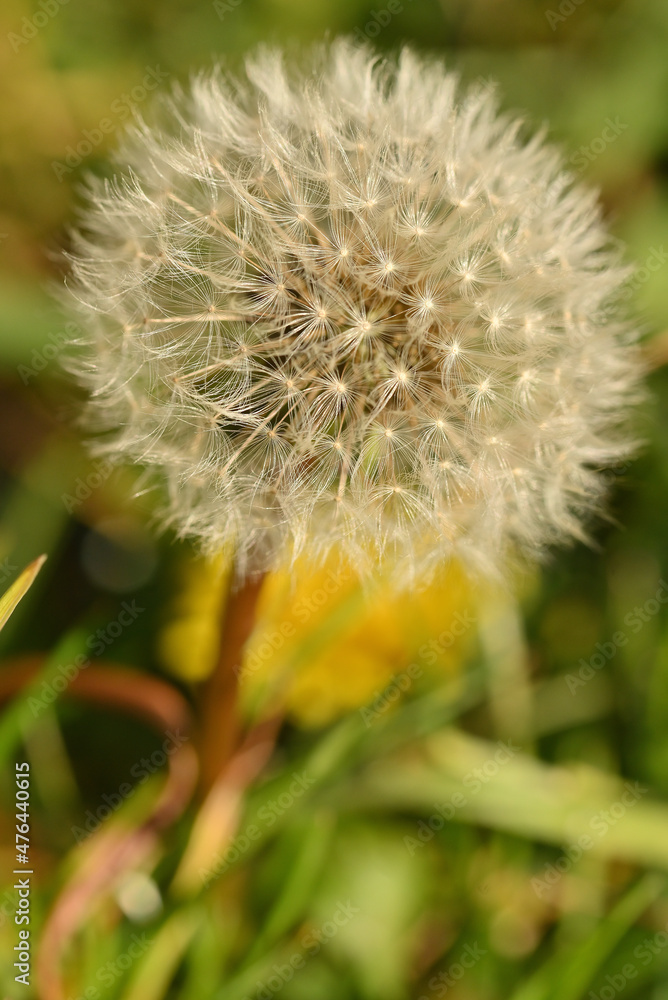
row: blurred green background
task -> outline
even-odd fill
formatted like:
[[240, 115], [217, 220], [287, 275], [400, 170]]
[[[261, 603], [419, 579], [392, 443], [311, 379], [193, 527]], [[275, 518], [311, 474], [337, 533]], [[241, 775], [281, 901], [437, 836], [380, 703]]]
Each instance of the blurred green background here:
[[[0, 20], [0, 590], [42, 551], [49, 561], [1, 635], [0, 977], [6, 997], [148, 1000], [240, 1000], [245, 997], [344, 1000], [574, 1000], [623, 996], [668, 1000], [668, 583], [668, 216], [668, 4], [663, 0], [320, 0], [66, 0], [4, 0]], [[148, 499], [132, 498], [133, 479], [90, 461], [75, 432], [76, 395], [58, 366], [67, 327], [51, 296], [77, 208], [77, 186], [88, 171], [103, 172], [132, 106], [148, 106], [157, 80], [163, 88], [220, 58], [233, 67], [260, 41], [299, 45], [342, 33], [365, 37], [383, 51], [405, 43], [438, 54], [467, 81], [496, 79], [503, 107], [525, 111], [532, 126], [545, 124], [577, 174], [599, 188], [611, 227], [639, 268], [629, 293], [642, 321], [652, 395], [639, 417], [641, 458], [612, 475], [611, 519], [595, 531], [596, 546], [561, 553], [519, 585], [519, 600], [498, 593], [472, 594], [455, 574], [422, 597], [400, 602], [383, 590], [370, 606], [353, 586], [342, 586], [283, 643], [281, 625], [324, 588], [327, 577], [305, 577], [295, 597], [280, 573], [265, 585], [243, 698], [249, 742], [220, 800], [204, 804], [192, 786], [199, 685], [214, 660], [225, 585], [183, 545], [152, 537]], [[15, 765], [29, 761], [31, 773], [31, 987], [14, 982]], [[438, 639], [466, 614], [476, 621], [461, 642]], [[83, 678], [68, 691], [67, 668]]]

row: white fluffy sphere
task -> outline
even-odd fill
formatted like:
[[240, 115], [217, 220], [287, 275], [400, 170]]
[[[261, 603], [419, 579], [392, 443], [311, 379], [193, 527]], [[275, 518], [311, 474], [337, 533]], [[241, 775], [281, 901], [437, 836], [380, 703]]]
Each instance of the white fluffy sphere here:
[[521, 123], [499, 113], [489, 87], [458, 93], [456, 78], [438, 64], [404, 50], [395, 67], [344, 40], [316, 51], [311, 73], [295, 72], [277, 52], [262, 52], [247, 62], [246, 79], [234, 82], [217, 69], [163, 99], [151, 124], [138, 123], [128, 134], [114, 182], [92, 181], [83, 227], [76, 240], [71, 286], [88, 346], [78, 372], [90, 392], [89, 425], [103, 432], [101, 449], [112, 459], [142, 464], [167, 486], [163, 520], [210, 551], [233, 546], [241, 573], [270, 567], [288, 551], [324, 557], [335, 544], [362, 569], [391, 556], [406, 581], [422, 578], [454, 553], [490, 569], [516, 550], [538, 557], [549, 545], [577, 536], [605, 490], [600, 468], [620, 460], [630, 448], [625, 416], [637, 393], [638, 369], [631, 328], [613, 304], [627, 273], [606, 231], [594, 194], [573, 181], [558, 153], [540, 137], [523, 138]]

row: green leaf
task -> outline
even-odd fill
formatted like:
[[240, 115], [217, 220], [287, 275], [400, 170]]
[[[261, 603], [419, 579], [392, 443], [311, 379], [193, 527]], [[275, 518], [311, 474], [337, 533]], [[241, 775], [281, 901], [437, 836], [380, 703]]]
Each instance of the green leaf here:
[[[62, 684], [57, 688], [53, 686], [52, 681], [63, 676], [61, 667], [62, 663], [72, 663], [80, 653], [86, 658], [87, 643], [88, 635], [82, 628], [67, 633], [46, 661], [43, 667], [25, 688], [21, 690], [0, 718], [0, 762], [8, 758], [26, 733], [39, 722], [42, 712], [51, 708], [63, 689]], [[48, 691], [49, 699], [45, 702], [44, 695]]]
[[567, 949], [557, 951], [543, 966], [512, 995], [511, 1000], [580, 1000], [595, 975], [615, 949], [628, 931], [665, 888], [665, 878], [650, 873], [635, 884], [613, 909], [586, 938], [577, 944], [569, 942]]
[[303, 915], [308, 906], [314, 886], [325, 865], [329, 855], [334, 827], [333, 814], [321, 812], [309, 816], [306, 824], [297, 826], [297, 831], [300, 836], [299, 853], [272, 908], [243, 965], [251, 964], [259, 958], [266, 949], [276, 944]]

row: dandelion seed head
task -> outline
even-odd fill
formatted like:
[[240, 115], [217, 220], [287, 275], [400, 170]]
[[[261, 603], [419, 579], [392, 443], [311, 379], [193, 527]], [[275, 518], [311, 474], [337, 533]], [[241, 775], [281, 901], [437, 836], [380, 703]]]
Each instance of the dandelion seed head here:
[[111, 181], [91, 181], [88, 207], [72, 254], [71, 299], [87, 332], [88, 350], [77, 371], [89, 392], [88, 421], [111, 460], [144, 465], [165, 490], [164, 523], [211, 552], [233, 547], [240, 573], [270, 568], [288, 552], [324, 560], [335, 546], [357, 565], [370, 568], [392, 556], [404, 583], [421, 579], [454, 554], [490, 571], [515, 550], [537, 558], [553, 544], [582, 537], [584, 522], [600, 507], [606, 486], [598, 470], [623, 459], [633, 447], [625, 423], [639, 386], [633, 327], [613, 306], [626, 274], [591, 192], [568, 178], [558, 154], [540, 138], [524, 139], [518, 122], [499, 112], [489, 87], [461, 91], [453, 74], [405, 49], [394, 65], [344, 39], [318, 50], [312, 73], [300, 74], [275, 51], [262, 51], [247, 61], [245, 79], [233, 82], [219, 69], [195, 77], [189, 89], [164, 96], [154, 121], [136, 120], [119, 155], [119, 174]]

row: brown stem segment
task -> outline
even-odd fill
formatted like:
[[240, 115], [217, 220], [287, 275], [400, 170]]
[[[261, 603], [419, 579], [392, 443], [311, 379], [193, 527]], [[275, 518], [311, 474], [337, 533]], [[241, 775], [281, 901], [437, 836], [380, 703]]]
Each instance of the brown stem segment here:
[[238, 684], [244, 646], [254, 628], [257, 604], [264, 578], [262, 574], [246, 580], [240, 587], [235, 588], [232, 581], [226, 600], [219, 658], [212, 674], [204, 684], [201, 696], [200, 778], [203, 794], [207, 793], [215, 783], [239, 744], [241, 736], [241, 726], [238, 711]]

